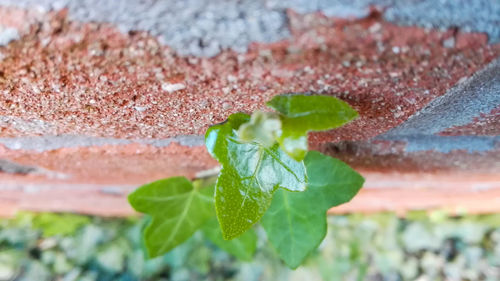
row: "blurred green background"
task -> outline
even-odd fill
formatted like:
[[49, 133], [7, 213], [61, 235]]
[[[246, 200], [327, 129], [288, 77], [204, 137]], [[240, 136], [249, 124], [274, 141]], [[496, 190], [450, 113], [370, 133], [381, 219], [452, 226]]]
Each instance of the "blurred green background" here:
[[65, 280], [218, 280], [298, 280], [395, 280], [487, 280], [500, 281], [500, 215], [451, 217], [443, 212], [412, 212], [403, 219], [389, 213], [366, 215], [330, 216], [328, 235], [317, 251], [310, 256], [304, 265], [295, 270], [290, 270], [283, 265], [267, 242], [263, 231], [257, 228], [260, 237], [258, 249], [252, 262], [242, 262], [224, 252], [206, 240], [198, 233], [185, 243], [166, 255], [152, 260], [145, 260], [139, 235], [146, 220], [138, 218], [112, 219], [66, 214], [41, 214], [21, 213], [16, 218], [0, 220], [0, 280]]

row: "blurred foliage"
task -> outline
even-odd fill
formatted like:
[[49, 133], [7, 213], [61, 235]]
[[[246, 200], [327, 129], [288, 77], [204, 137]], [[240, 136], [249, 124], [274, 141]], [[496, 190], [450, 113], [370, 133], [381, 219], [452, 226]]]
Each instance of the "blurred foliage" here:
[[329, 216], [328, 221], [328, 234], [318, 250], [309, 257], [304, 265], [293, 271], [285, 267], [265, 240], [264, 230], [256, 228], [259, 241], [257, 253], [251, 262], [242, 262], [218, 248], [198, 232], [187, 242], [165, 255], [151, 260], [145, 260], [140, 232], [145, 224], [145, 219], [111, 219], [63, 214], [21, 214], [14, 219], [0, 220], [0, 280], [65, 280], [242, 280], [246, 281], [267, 280], [391, 280], [500, 280], [500, 215], [451, 217], [444, 212], [415, 212], [402, 219], [388, 213], [369, 215]]

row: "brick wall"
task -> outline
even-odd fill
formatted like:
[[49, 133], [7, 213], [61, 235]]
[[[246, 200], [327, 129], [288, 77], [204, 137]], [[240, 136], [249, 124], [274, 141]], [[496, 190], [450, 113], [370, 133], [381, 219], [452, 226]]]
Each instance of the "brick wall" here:
[[364, 212], [443, 208], [456, 212], [498, 212], [500, 208], [500, 54], [499, 5], [494, 1], [404, 1], [318, 1], [201, 1], [126, 1], [111, 6], [100, 0], [32, 1], [0, 1], [0, 216], [9, 216], [19, 210], [66, 211], [118, 216], [132, 214], [125, 198], [128, 192], [148, 181], [175, 175], [194, 177], [197, 173], [217, 166], [203, 147], [203, 135], [208, 126], [223, 121], [231, 113], [252, 111], [264, 107], [264, 102], [276, 94], [301, 92], [325, 94], [342, 98], [360, 112], [360, 118], [342, 129], [310, 135], [310, 143], [313, 148], [346, 161], [366, 177], [365, 187], [353, 201], [331, 212]]

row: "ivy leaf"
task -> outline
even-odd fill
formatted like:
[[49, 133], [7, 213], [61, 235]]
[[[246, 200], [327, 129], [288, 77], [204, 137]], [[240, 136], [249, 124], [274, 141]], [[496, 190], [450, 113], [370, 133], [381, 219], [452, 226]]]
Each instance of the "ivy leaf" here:
[[213, 187], [208, 187], [199, 189], [194, 187], [190, 181], [184, 177], [173, 177], [150, 183], [140, 187], [128, 196], [129, 202], [136, 211], [148, 214], [153, 218], [146, 228], [143, 235], [147, 251], [149, 257], [157, 257], [167, 252], [185, 241], [209, 219], [213, 214]]
[[318, 207], [317, 202], [320, 198], [317, 197], [318, 193], [312, 191], [308, 188], [305, 192], [291, 192], [284, 190], [278, 190], [275, 194], [271, 206], [263, 217], [261, 222], [268, 235], [269, 241], [277, 251], [282, 260], [291, 268], [297, 268], [307, 256], [312, 251], [316, 248], [323, 239], [326, 233], [326, 211], [322, 206]]
[[348, 202], [358, 193], [365, 181], [361, 175], [341, 160], [325, 155], [317, 151], [309, 151], [304, 161], [306, 165], [307, 172], [309, 176], [308, 188], [321, 195], [322, 200], [317, 201], [317, 203], [322, 205], [325, 210]]
[[268, 148], [256, 142], [241, 142], [237, 136], [237, 130], [243, 124], [249, 121], [250, 117], [246, 114], [238, 113], [230, 116], [227, 122], [208, 128], [206, 136], [206, 145], [208, 150], [212, 155], [223, 166], [217, 180], [215, 192], [215, 206], [224, 239], [233, 239], [246, 231], [262, 217], [272, 201], [272, 196], [275, 190], [279, 187], [294, 191], [301, 191], [305, 189], [307, 178], [304, 163], [296, 161], [290, 157], [280, 149], [278, 143]]
[[307, 152], [307, 131], [316, 131], [329, 130], [341, 126], [357, 117], [358, 113], [345, 102], [334, 97], [321, 95], [316, 95], [312, 96], [306, 95], [277, 95], [266, 104], [282, 114], [282, 124], [281, 133], [278, 138], [281, 148], [293, 158], [298, 161], [303, 160]]
[[205, 144], [208, 151], [211, 155], [215, 159], [220, 162], [218, 154], [222, 154], [221, 153], [222, 148], [226, 146], [226, 140], [223, 136], [233, 136], [233, 130], [237, 130], [241, 125], [250, 121], [250, 115], [243, 113], [234, 113], [236, 114], [231, 114], [225, 122], [215, 125], [211, 126], [207, 131], [205, 137]]
[[210, 240], [217, 246], [223, 250], [231, 254], [241, 260], [246, 261], [250, 261], [254, 255], [257, 245], [257, 236], [255, 232], [251, 229], [244, 233], [240, 236], [234, 239], [230, 240], [224, 240], [220, 228], [219, 223], [215, 217], [208, 221], [202, 228], [203, 231], [206, 237]]
[[245, 232], [262, 217], [271, 203], [274, 190], [265, 191], [261, 190], [256, 182], [255, 178], [251, 178], [244, 180], [235, 169], [227, 168], [223, 168], [217, 181], [215, 199], [217, 217], [219, 221], [224, 239], [229, 240], [237, 237]]
[[307, 155], [305, 160], [309, 181], [307, 190], [303, 192], [291, 192], [284, 190], [277, 191], [269, 209], [262, 219], [262, 224], [268, 235], [268, 239], [277, 251], [279, 255], [290, 268], [297, 268], [303, 261], [321, 242], [326, 234], [326, 213], [329, 208], [349, 201], [360, 190], [364, 180], [357, 172], [341, 161], [311, 150]]
[[90, 223], [90, 218], [85, 216], [78, 215], [72, 214], [61, 214], [47, 213], [43, 213], [34, 217], [33, 224], [35, 228], [40, 228], [42, 231], [44, 237], [49, 237], [53, 236], [58, 235], [64, 236], [73, 235], [78, 228], [86, 224]]
[[300, 129], [314, 131], [327, 130], [341, 126], [357, 117], [358, 113], [345, 102], [337, 98], [323, 95], [277, 95], [266, 104], [276, 110], [288, 118], [290, 122], [294, 122]]

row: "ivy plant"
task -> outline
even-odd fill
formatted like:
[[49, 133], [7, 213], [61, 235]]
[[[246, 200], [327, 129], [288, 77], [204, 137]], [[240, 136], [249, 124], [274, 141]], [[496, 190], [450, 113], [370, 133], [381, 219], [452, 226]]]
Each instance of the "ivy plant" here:
[[251, 115], [240, 113], [230, 115], [226, 122], [212, 126], [206, 131], [205, 140], [207, 150], [222, 166], [215, 183], [209, 179], [191, 181], [184, 177], [173, 177], [144, 185], [129, 195], [129, 202], [135, 210], [150, 215], [151, 220], [143, 235], [147, 252], [150, 257], [162, 255], [185, 241], [200, 229], [212, 243], [243, 260], [251, 260], [258, 240], [253, 227], [260, 220], [271, 244], [284, 262], [291, 268], [297, 268], [311, 252], [316, 249], [326, 234], [326, 214], [328, 209], [351, 200], [363, 185], [364, 178], [342, 161], [308, 149], [307, 132], [328, 130], [344, 125], [358, 116], [357, 112], [346, 103], [334, 97], [318, 95], [278, 95], [266, 104], [275, 111], [270, 112], [256, 111]]

